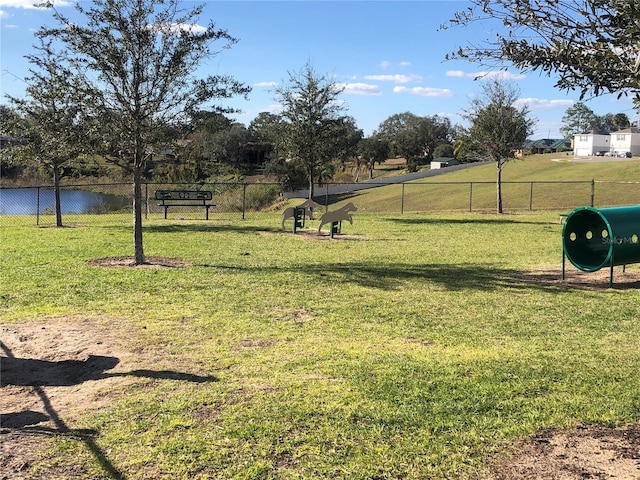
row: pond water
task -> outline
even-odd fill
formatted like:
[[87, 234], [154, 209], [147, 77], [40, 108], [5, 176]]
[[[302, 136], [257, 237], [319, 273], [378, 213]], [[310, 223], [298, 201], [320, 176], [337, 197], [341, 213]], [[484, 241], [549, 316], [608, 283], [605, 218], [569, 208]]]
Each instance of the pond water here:
[[[54, 190], [46, 188], [2, 188], [0, 192], [0, 215], [31, 215], [55, 212]], [[80, 190], [60, 190], [62, 214], [103, 213], [119, 209], [128, 204], [128, 199], [123, 196], [105, 194]]]

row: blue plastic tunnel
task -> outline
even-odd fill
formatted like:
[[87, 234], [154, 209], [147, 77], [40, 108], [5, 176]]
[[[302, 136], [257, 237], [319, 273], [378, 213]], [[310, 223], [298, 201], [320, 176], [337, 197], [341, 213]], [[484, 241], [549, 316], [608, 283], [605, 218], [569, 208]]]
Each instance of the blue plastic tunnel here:
[[640, 262], [640, 205], [598, 209], [591, 207], [579, 207], [568, 215], [563, 228], [563, 250], [566, 256], [575, 267], [585, 272], [594, 272], [605, 266], [623, 265]]

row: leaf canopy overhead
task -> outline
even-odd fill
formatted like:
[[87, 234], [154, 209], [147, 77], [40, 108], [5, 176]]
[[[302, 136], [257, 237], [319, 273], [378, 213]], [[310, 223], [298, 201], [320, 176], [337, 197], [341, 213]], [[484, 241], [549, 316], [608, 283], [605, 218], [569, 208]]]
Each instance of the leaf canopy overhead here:
[[443, 29], [453, 26], [464, 27], [476, 22], [500, 21], [503, 28], [500, 33], [478, 45], [467, 44], [450, 54], [446, 58], [466, 59], [494, 67], [504, 68], [505, 59], [521, 70], [539, 71], [557, 77], [556, 86], [564, 90], [579, 90], [581, 99], [591, 95], [597, 96], [606, 93], [633, 96], [636, 104], [640, 98], [640, 3], [635, 0], [471, 0], [472, 6], [458, 13]]

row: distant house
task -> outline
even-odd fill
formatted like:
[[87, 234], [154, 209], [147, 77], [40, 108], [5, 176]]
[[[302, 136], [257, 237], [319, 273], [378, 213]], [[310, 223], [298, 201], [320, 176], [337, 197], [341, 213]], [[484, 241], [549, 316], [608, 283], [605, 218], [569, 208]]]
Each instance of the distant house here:
[[599, 152], [611, 150], [611, 137], [609, 132], [601, 130], [592, 130], [580, 134], [574, 135], [573, 150], [574, 156], [588, 156], [595, 155]]
[[636, 127], [631, 127], [626, 129], [613, 132], [595, 131], [590, 131], [578, 134], [574, 136], [574, 146], [573, 151], [575, 156], [588, 156], [602, 154], [610, 155], [615, 153], [619, 155], [629, 153], [635, 156], [640, 154], [640, 128]]
[[515, 153], [515, 157], [523, 157], [526, 153], [534, 151], [533, 150], [533, 146], [536, 142], [533, 140], [526, 140], [520, 149], [516, 150]]
[[563, 151], [571, 149], [571, 143], [569, 139], [550, 139], [546, 138], [533, 141], [529, 148], [532, 150], [532, 153], [554, 153], [558, 151]]
[[538, 154], [551, 152], [554, 153], [560, 151], [571, 151], [571, 143], [570, 139], [539, 139], [537, 140], [527, 140], [523, 145], [521, 149], [515, 152], [515, 157], [521, 157], [526, 153]]
[[554, 141], [549, 147], [552, 152], [570, 152], [572, 149], [572, 139], [568, 138], [560, 139]]
[[458, 165], [459, 163], [456, 159], [452, 158], [444, 157], [439, 157], [430, 162], [430, 168], [433, 169], [437, 169], [444, 168], [455, 165]]
[[533, 154], [549, 153], [551, 145], [557, 141], [553, 139], [549, 139], [545, 138], [546, 139], [539, 139], [534, 141], [530, 147]]
[[629, 128], [610, 133], [611, 141], [610, 139], [611, 151], [617, 154], [625, 154], [629, 152], [635, 156], [640, 154], [640, 128], [636, 127], [631, 127]]

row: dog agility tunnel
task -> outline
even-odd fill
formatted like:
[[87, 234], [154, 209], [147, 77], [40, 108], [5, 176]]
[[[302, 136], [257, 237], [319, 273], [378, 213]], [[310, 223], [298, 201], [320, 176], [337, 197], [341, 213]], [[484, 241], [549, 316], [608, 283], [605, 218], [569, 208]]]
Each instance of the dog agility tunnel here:
[[586, 272], [594, 272], [605, 266], [623, 265], [640, 262], [640, 205], [598, 209], [591, 207], [580, 207], [571, 212], [567, 217], [563, 228], [563, 251], [566, 256], [575, 267]]

